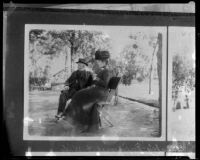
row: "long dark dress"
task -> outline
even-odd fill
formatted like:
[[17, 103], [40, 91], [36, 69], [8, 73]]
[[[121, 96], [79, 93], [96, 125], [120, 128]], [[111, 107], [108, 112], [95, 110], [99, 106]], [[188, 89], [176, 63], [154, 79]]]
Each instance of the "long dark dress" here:
[[86, 126], [88, 126], [88, 129], [95, 126], [96, 130], [98, 128], [99, 122], [99, 116], [97, 110], [98, 102], [105, 101], [108, 95], [108, 90], [107, 86], [109, 81], [112, 76], [111, 72], [106, 68], [102, 68], [102, 70], [97, 74], [98, 80], [93, 81], [94, 86], [84, 89], [81, 90], [75, 93], [72, 99], [65, 112], [66, 117], [67, 116], [70, 116], [76, 124], [77, 123]]

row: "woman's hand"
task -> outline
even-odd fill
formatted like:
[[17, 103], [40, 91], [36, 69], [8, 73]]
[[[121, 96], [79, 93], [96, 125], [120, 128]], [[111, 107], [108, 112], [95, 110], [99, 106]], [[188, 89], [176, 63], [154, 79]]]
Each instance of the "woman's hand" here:
[[100, 79], [101, 78], [97, 77], [93, 80], [99, 81]]

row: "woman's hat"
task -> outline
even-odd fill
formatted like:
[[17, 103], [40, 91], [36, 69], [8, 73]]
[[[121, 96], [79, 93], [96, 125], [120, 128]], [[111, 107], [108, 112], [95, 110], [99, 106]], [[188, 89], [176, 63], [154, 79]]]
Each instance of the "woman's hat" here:
[[75, 63], [80, 63], [84, 64], [88, 66], [87, 61], [83, 58], [79, 58], [79, 60]]
[[99, 50], [95, 52], [95, 59], [98, 60], [105, 60], [109, 58], [110, 58], [110, 53], [107, 51], [99, 51]]

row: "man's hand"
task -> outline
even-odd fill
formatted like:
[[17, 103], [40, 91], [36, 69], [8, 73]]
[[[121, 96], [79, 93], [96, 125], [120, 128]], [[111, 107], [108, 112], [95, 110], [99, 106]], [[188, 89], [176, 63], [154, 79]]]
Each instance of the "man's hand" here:
[[64, 86], [64, 90], [68, 90], [69, 88], [69, 86]]
[[93, 79], [96, 79], [97, 75], [96, 73], [92, 73]]

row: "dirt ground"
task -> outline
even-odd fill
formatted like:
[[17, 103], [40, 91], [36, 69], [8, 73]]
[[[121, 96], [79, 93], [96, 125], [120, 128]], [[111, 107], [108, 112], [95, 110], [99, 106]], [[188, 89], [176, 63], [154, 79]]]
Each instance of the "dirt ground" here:
[[[159, 137], [159, 127], [158, 108], [154, 108], [143, 104], [126, 100], [119, 98], [119, 102], [117, 106], [112, 105], [106, 106], [102, 112], [104, 116], [101, 118], [102, 122], [102, 128], [96, 132], [88, 133], [78, 133], [78, 134], [74, 132], [74, 127], [64, 120], [60, 121], [56, 123], [54, 118], [57, 111], [57, 107], [59, 94], [59, 91], [35, 91], [30, 93], [29, 98], [29, 112], [28, 116], [31, 121], [29, 121], [28, 129], [29, 135], [38, 136], [105, 136], [110, 137], [108, 136], [127, 137]], [[110, 121], [114, 125], [110, 127]]]

